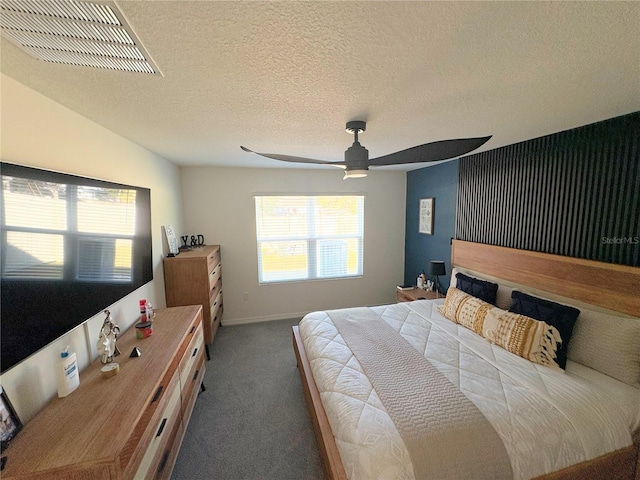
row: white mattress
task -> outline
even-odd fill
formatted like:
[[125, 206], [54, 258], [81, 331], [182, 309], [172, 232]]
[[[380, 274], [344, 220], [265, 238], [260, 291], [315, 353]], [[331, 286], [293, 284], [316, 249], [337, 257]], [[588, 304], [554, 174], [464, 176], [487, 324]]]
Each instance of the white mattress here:
[[[569, 363], [566, 373], [532, 363], [491, 344], [476, 334], [444, 318], [435, 308], [442, 300], [394, 304], [371, 308], [420, 352], [473, 402], [491, 423], [503, 441], [510, 458], [515, 479], [527, 479], [585, 461], [632, 444], [632, 434], [640, 430], [640, 391], [578, 364]], [[351, 480], [370, 479], [414, 479], [409, 455], [394, 425], [358, 362], [345, 344], [326, 312], [312, 312], [300, 321], [300, 331], [311, 367], [348, 476]]]

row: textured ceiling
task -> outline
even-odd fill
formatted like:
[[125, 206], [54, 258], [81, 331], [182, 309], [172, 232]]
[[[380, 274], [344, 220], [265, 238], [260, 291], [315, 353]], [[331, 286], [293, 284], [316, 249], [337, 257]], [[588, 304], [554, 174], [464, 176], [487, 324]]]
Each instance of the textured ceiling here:
[[640, 110], [640, 2], [295, 2], [121, 1], [117, 4], [164, 75], [158, 76], [52, 64], [33, 59], [3, 38], [1, 46], [1, 70], [5, 74], [107, 128], [180, 165], [293, 166], [240, 151], [241, 144], [255, 150], [340, 161], [353, 138], [343, 130], [348, 120], [367, 120], [367, 130], [359, 139], [373, 158], [423, 143], [451, 138], [493, 135], [482, 151]]

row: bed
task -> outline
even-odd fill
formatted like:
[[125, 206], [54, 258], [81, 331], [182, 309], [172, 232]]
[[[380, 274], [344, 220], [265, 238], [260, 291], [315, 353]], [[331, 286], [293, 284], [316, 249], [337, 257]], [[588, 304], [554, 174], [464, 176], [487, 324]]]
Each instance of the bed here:
[[[638, 449], [640, 438], [640, 319], [632, 315], [640, 313], [640, 269], [459, 241], [454, 241], [451, 260], [455, 268], [447, 299], [309, 313], [293, 330], [294, 347], [309, 409], [329, 479], [455, 478], [640, 479]], [[509, 308], [513, 293], [574, 306], [580, 310], [563, 367], [548, 362], [547, 347], [528, 350], [529, 359], [501, 347], [487, 326]], [[456, 288], [458, 271], [462, 277], [499, 284], [493, 307]], [[486, 337], [463, 318], [457, 320], [452, 312], [465, 311], [454, 303], [459, 296], [463, 305], [482, 312]], [[538, 336], [548, 344], [552, 327]], [[423, 392], [430, 387], [435, 391], [416, 399], [416, 390]], [[537, 329], [543, 322], [526, 320]], [[594, 296], [594, 281], [599, 288]]]

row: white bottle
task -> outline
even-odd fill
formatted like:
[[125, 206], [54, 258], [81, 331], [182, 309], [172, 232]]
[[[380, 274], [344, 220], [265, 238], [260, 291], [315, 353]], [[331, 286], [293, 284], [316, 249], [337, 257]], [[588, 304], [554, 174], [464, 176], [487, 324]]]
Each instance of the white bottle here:
[[423, 278], [422, 274], [417, 277], [417, 288], [422, 288], [424, 287]]
[[67, 396], [75, 390], [79, 385], [79, 374], [77, 362], [76, 353], [69, 353], [69, 348], [68, 346], [60, 353], [60, 365], [59, 365], [57, 378], [58, 384], [58, 396], [62, 398]]

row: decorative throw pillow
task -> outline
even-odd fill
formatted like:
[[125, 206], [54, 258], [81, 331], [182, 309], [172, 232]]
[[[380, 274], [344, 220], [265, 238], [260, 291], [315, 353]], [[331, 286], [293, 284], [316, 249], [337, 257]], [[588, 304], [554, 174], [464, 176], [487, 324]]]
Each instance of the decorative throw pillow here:
[[441, 312], [446, 318], [467, 328], [482, 336], [482, 325], [487, 312], [494, 306], [466, 293], [454, 287], [449, 287]]
[[495, 305], [497, 292], [498, 288], [498, 284], [468, 276], [460, 272], [456, 274], [456, 288], [493, 305]]
[[488, 311], [483, 324], [483, 337], [510, 352], [520, 356], [535, 363], [561, 369], [557, 361], [557, 352], [562, 342], [559, 331], [553, 326], [526, 316], [502, 310], [495, 307]]
[[554, 302], [529, 295], [520, 291], [514, 290], [512, 293], [512, 303], [508, 311], [520, 314], [525, 315], [553, 326], [559, 331], [562, 339], [562, 343], [558, 351], [558, 355], [557, 362], [562, 369], [566, 368], [566, 363], [568, 347], [574, 326], [580, 311], [576, 308]]
[[445, 317], [471, 330], [504, 349], [535, 363], [560, 369], [557, 359], [557, 351], [562, 342], [561, 335], [557, 328], [544, 322], [522, 315], [500, 309], [455, 288], [450, 286], [441, 312]]

